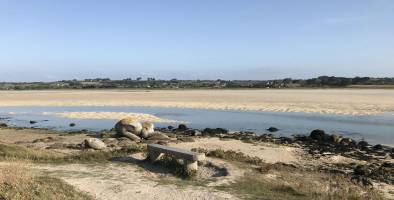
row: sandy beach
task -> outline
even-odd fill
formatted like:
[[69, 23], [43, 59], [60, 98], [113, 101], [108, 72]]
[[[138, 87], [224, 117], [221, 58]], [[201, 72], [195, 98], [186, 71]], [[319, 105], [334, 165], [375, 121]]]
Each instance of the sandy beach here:
[[357, 115], [370, 115], [394, 111], [394, 90], [374, 89], [306, 89], [288, 90], [284, 89], [282, 90], [74, 90], [52, 91], [0, 91], [0, 106], [137, 106], [160, 107], [189, 108], [212, 109], [227, 109], [260, 111], [283, 112], [300, 112], [330, 114]]

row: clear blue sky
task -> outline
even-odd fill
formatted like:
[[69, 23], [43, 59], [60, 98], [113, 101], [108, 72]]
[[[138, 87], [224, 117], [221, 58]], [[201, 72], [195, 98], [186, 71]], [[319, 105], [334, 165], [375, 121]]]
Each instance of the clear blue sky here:
[[106, 77], [117, 79], [143, 77], [151, 76], [164, 79], [176, 78], [181, 79], [269, 79], [290, 77], [297, 78], [306, 78], [322, 75], [351, 76], [394, 76], [394, 0], [255, 0], [160, 0], [155, 1], [111, 0], [0, 0], [0, 81], [47, 81], [63, 79]]

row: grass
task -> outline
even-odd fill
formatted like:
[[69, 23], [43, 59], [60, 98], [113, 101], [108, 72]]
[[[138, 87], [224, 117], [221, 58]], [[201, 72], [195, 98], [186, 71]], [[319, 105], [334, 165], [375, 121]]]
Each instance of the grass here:
[[297, 180], [283, 180], [279, 179], [275, 180], [266, 179], [262, 174], [250, 173], [228, 185], [216, 186], [216, 189], [231, 193], [245, 199], [274, 200], [312, 200], [319, 199], [323, 200], [342, 199], [354, 200], [359, 199], [384, 199], [377, 192], [367, 189], [355, 186], [346, 179], [339, 177], [331, 177], [328, 192], [327, 189], [327, 184], [316, 184], [316, 181], [324, 182], [324, 178], [317, 176], [314, 181], [310, 181], [305, 177], [301, 177]]
[[12, 161], [15, 160], [26, 160], [34, 162], [55, 163], [63, 163], [84, 162], [105, 161], [115, 157], [119, 157], [128, 155], [132, 153], [139, 152], [144, 150], [144, 148], [140, 146], [136, 146], [112, 151], [82, 151], [78, 153], [71, 155], [67, 155], [54, 152], [46, 150], [35, 149], [29, 148], [23, 146], [7, 144], [0, 144], [0, 160]]
[[231, 151], [233, 150], [225, 151], [221, 149], [218, 149], [210, 151], [205, 149], [199, 148], [193, 148], [192, 151], [201, 153], [205, 153], [207, 156], [212, 157], [233, 161], [242, 162], [255, 165], [260, 165], [264, 163], [260, 158], [248, 156], [241, 152]]
[[[216, 189], [228, 192], [241, 198], [249, 199], [274, 200], [287, 199], [291, 200], [318, 199], [325, 199], [329, 200], [334, 199], [383, 199], [379, 193], [371, 189], [362, 187], [354, 184], [348, 179], [344, 177], [332, 174], [321, 172], [317, 172], [299, 169], [291, 164], [279, 163], [272, 164], [266, 163], [262, 160], [256, 157], [251, 157], [239, 152], [231, 151], [226, 151], [219, 149], [209, 151], [209, 150], [199, 148], [191, 151], [204, 153], [208, 156], [222, 159], [232, 161], [239, 164], [244, 169], [249, 169], [247, 173], [241, 178], [232, 183], [225, 185], [216, 186]], [[276, 178], [266, 178], [271, 176]]]
[[27, 168], [23, 167], [23, 164], [17, 163], [9, 165], [0, 167], [0, 199], [9, 200], [30, 200], [37, 199], [48, 200], [57, 199], [90, 200], [94, 198], [77, 190], [72, 186], [59, 179], [46, 176], [33, 176]]

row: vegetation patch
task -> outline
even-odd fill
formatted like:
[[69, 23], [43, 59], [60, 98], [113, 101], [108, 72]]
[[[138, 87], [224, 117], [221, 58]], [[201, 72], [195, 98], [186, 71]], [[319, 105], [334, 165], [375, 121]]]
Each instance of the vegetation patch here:
[[26, 160], [35, 162], [56, 163], [61, 163], [84, 162], [105, 161], [115, 157], [119, 157], [128, 155], [134, 153], [143, 151], [146, 149], [142, 146], [137, 145], [132, 147], [124, 148], [118, 150], [108, 151], [98, 151], [92, 150], [82, 151], [71, 155], [67, 155], [46, 150], [35, 149], [29, 148], [23, 146], [6, 144], [0, 144], [0, 160], [5, 160], [9, 161], [16, 160]]
[[212, 150], [212, 151], [206, 149], [200, 148], [193, 148], [192, 151], [200, 153], [204, 153], [207, 155], [206, 156], [218, 158], [226, 160], [242, 162], [255, 165], [261, 165], [265, 162], [263, 160], [257, 157], [253, 157], [246, 155], [243, 153], [230, 150], [229, 151], [225, 151], [221, 149]]
[[[325, 199], [329, 200], [334, 199], [384, 199], [375, 191], [353, 185], [349, 180], [339, 177], [330, 177], [328, 182], [324, 178], [318, 176], [311, 180], [308, 176], [294, 180], [293, 177], [288, 180], [285, 179], [287, 178], [274, 180], [268, 179], [261, 174], [250, 173], [228, 185], [224, 185], [216, 186], [216, 189], [226, 191], [245, 199], [278, 200], [304, 200]], [[318, 185], [316, 181], [321, 181]]]
[[46, 176], [33, 176], [27, 168], [23, 167], [21, 163], [0, 167], [0, 199], [8, 200], [12, 200], [16, 199], [25, 200], [35, 199], [50, 200], [55, 199], [90, 200], [94, 198], [77, 190], [72, 186], [59, 179]]

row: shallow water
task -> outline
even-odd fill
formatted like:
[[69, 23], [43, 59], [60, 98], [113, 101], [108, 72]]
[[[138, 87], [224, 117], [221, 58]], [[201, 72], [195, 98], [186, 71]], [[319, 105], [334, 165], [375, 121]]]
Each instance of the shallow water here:
[[[366, 116], [323, 115], [321, 114], [298, 113], [262, 112], [223, 110], [187, 109], [165, 108], [136, 107], [0, 107], [0, 117], [9, 117], [8, 122], [23, 127], [33, 127], [52, 128], [60, 130], [76, 130], [85, 129], [94, 130], [111, 129], [117, 120], [106, 119], [93, 120], [83, 119], [72, 119], [49, 115], [43, 115], [44, 112], [127, 112], [152, 114], [162, 118], [180, 121], [188, 121], [191, 128], [221, 127], [233, 130], [254, 131], [260, 133], [267, 133], [266, 129], [272, 126], [279, 128], [280, 130], [274, 134], [285, 136], [296, 134], [308, 134], [315, 129], [322, 129], [330, 133], [337, 133], [360, 140], [365, 139], [372, 143], [394, 144], [394, 113], [385, 113], [380, 115]], [[178, 124], [173, 124], [155, 123], [160, 127]], [[76, 123], [76, 127], [68, 127], [71, 122]], [[30, 120], [38, 121], [38, 123], [31, 125]]]

